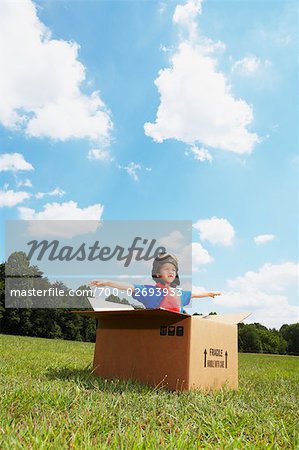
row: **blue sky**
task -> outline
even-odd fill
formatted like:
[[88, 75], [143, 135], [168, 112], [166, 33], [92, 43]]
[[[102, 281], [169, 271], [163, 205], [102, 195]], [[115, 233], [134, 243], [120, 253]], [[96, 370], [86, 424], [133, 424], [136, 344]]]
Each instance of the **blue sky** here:
[[65, 218], [106, 219], [191, 220], [194, 224], [194, 288], [223, 291], [223, 295], [214, 300], [204, 300], [192, 305], [192, 310], [227, 312], [243, 310], [254, 312], [251, 319], [274, 327], [298, 321], [298, 219], [297, 66], [297, 4], [289, 1], [162, 1], [55, 1], [20, 2], [4, 2], [0, 17], [0, 34], [3, 47], [0, 76], [3, 81], [0, 91], [1, 184], [0, 201], [2, 239], [4, 221], [8, 219]]

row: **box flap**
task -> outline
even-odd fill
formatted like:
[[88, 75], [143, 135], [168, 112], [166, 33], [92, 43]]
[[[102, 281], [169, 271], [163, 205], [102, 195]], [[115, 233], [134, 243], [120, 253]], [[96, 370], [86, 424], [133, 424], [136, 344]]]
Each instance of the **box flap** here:
[[239, 312], [241, 313], [225, 314], [218, 314], [214, 315], [200, 316], [202, 319], [220, 323], [233, 324], [237, 324], [241, 322], [253, 313], [247, 312]]
[[119, 303], [115, 303], [110, 301], [106, 301], [106, 300], [100, 298], [88, 297], [88, 300], [94, 311], [100, 311], [121, 310], [134, 310], [134, 308], [130, 305], [123, 304]]
[[190, 315], [182, 313], [171, 311], [161, 308], [157, 309], [147, 309], [125, 310], [96, 311], [88, 310], [82, 311], [78, 310], [70, 311], [73, 313], [79, 314], [81, 315], [93, 317], [97, 319], [106, 318], [120, 318], [128, 317], [136, 319], [142, 318], [157, 317], [165, 318], [166, 317], [176, 318], [179, 320], [190, 317]]

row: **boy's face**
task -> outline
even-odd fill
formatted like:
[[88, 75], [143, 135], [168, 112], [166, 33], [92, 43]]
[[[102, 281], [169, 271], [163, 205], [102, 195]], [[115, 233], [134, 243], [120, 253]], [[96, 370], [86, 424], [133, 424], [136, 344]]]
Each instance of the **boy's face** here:
[[171, 284], [174, 280], [176, 276], [176, 269], [174, 265], [170, 263], [164, 263], [161, 267], [158, 275], [162, 280], [168, 284]]

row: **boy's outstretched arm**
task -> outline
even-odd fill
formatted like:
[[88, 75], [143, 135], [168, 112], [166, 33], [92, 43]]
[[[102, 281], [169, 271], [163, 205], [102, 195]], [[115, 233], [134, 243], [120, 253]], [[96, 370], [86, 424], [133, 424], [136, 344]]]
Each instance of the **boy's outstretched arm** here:
[[122, 283], [117, 281], [107, 280], [94, 280], [90, 282], [89, 285], [93, 287], [100, 287], [105, 286], [114, 288], [118, 289], [122, 291], [129, 290], [133, 293], [134, 293], [134, 285], [132, 285], [128, 283]]
[[192, 293], [191, 298], [199, 298], [210, 297], [215, 298], [213, 297], [218, 296], [222, 294], [219, 292], [208, 292], [206, 293]]

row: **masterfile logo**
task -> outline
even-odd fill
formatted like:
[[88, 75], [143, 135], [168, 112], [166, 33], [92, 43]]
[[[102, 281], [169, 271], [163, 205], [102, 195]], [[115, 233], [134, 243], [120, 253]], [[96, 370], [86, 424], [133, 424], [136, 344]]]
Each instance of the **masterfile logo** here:
[[[12, 308], [77, 308], [84, 309], [90, 307], [88, 298], [95, 298], [112, 302], [127, 303], [132, 301], [132, 286], [137, 286], [135, 302], [138, 302], [137, 291], [144, 291], [139, 287], [153, 284], [152, 274], [153, 262], [160, 254], [166, 253], [175, 254], [179, 261], [180, 288], [190, 291], [192, 283], [192, 221], [166, 221], [140, 220], [134, 221], [34, 220], [14, 220], [6, 222], [5, 306]], [[91, 284], [93, 280], [110, 281], [113, 285], [99, 285]], [[114, 284], [130, 286], [129, 289], [116, 288]], [[153, 296], [153, 287], [149, 292], [149, 296]], [[167, 335], [171, 335], [172, 331], [167, 329]]]

